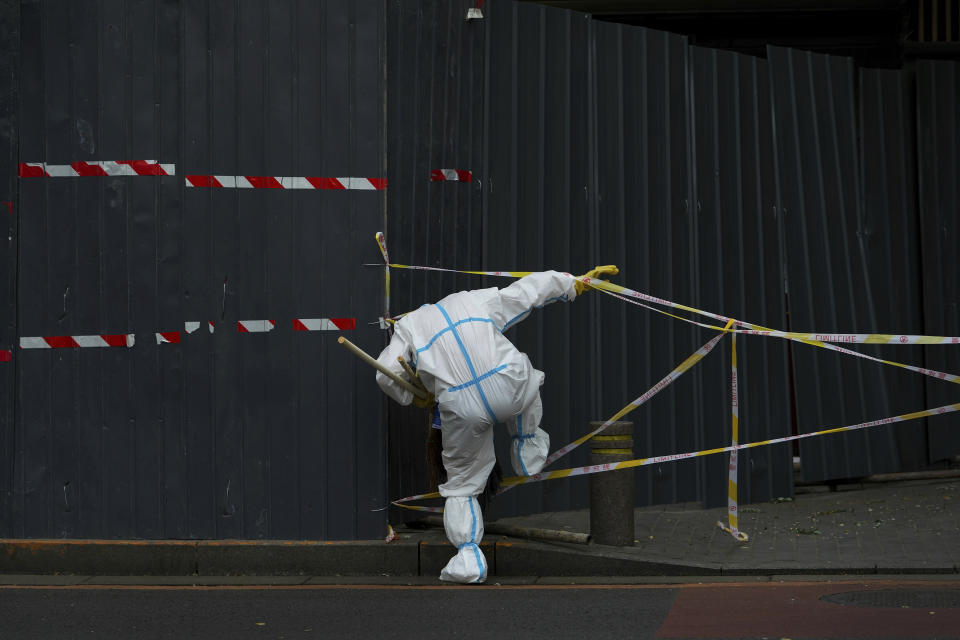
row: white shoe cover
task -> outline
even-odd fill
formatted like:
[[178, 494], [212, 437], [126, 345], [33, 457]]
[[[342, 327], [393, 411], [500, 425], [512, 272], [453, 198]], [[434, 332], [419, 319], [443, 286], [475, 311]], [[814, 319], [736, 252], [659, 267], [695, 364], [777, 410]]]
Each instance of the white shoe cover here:
[[467, 497], [448, 497], [445, 502], [444, 513], [444, 523], [446, 534], [450, 542], [458, 547], [458, 552], [447, 564], [441, 572], [440, 579], [444, 581], [468, 584], [485, 582], [487, 575], [487, 563], [479, 544], [483, 536], [484, 530], [482, 515], [479, 504], [474, 496]]

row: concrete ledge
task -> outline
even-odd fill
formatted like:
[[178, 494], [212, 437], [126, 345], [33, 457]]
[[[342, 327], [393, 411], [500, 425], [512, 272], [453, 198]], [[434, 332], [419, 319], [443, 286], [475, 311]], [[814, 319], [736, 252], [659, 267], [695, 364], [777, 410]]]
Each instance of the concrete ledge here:
[[[74, 586], [82, 584], [91, 578], [90, 576], [82, 575], [18, 574], [11, 575], [0, 575], [0, 588], [15, 586], [24, 586], [28, 587], [41, 586]], [[151, 582], [156, 578], [150, 577]]]
[[[105, 589], [178, 588], [202, 590], [212, 590], [235, 587], [269, 589], [330, 589], [364, 587], [378, 588], [395, 586], [432, 587], [443, 585], [436, 576], [321, 576], [317, 577], [269, 576], [161, 576], [5, 575], [0, 574], [0, 599], [4, 590], [14, 589], [47, 588]], [[824, 575], [755, 575], [751, 576], [561, 576], [546, 577], [524, 576], [496, 576], [487, 581], [489, 587], [517, 585], [680, 585], [695, 582], [699, 584], [716, 584], [733, 583], [740, 584], [798, 582], [824, 582]], [[834, 583], [895, 580], [901, 582], [956, 585], [957, 577], [953, 574], [843, 575], [833, 574], [827, 580]]]
[[163, 575], [168, 576], [294, 575], [303, 576], [399, 575], [419, 576], [419, 543], [415, 541], [398, 541], [387, 544], [380, 540], [335, 542], [299, 541], [164, 541], [62, 540], [0, 540], [0, 574], [75, 574], [93, 576]]
[[[423, 537], [405, 535], [390, 544], [381, 540], [329, 542], [319, 541], [282, 541], [12, 540], [0, 540], [0, 575], [90, 576], [192, 576], [205, 579], [197, 582], [213, 584], [233, 576], [299, 576], [329, 583], [352, 577], [366, 577], [378, 581], [391, 578], [420, 577], [435, 580], [456, 549], [438, 535]], [[596, 578], [627, 577], [690, 577], [800, 575], [833, 575], [958, 574], [955, 562], [890, 558], [876, 565], [867, 560], [804, 562], [791, 561], [694, 563], [641, 551], [635, 548], [524, 541], [494, 536], [480, 544], [489, 564], [489, 578], [550, 578], [592, 576]]]
[[737, 566], [729, 567], [725, 565], [722, 569], [722, 576], [770, 575], [873, 575], [877, 573], [875, 565], [860, 565], [840, 566], [827, 563], [821, 566], [810, 564], [803, 566], [785, 563], [777, 565], [752, 567]]
[[720, 575], [721, 571], [719, 566], [678, 563], [661, 563], [638, 559], [626, 553], [616, 551], [615, 547], [589, 547], [567, 548], [563, 546], [509, 541], [497, 543], [496, 551], [498, 575], [517, 576], [705, 576]]
[[[153, 586], [189, 586], [193, 587], [246, 586], [298, 586], [304, 584], [309, 580], [309, 576], [213, 576], [182, 575], [178, 576], [149, 576], [149, 583]], [[138, 585], [144, 583], [144, 576], [89, 576], [81, 584], [86, 587], [109, 586], [121, 586]]]
[[184, 541], [45, 540], [0, 540], [0, 573], [13, 574], [156, 575], [188, 575], [195, 572], [196, 562], [196, 542]]
[[379, 540], [371, 541], [318, 542], [314, 541], [204, 541], [197, 543], [197, 574], [202, 575], [267, 575], [350, 576], [367, 575], [382, 576], [386, 575], [413, 576], [419, 575], [419, 544], [413, 541], [396, 541], [388, 544]]
[[923, 561], [897, 563], [887, 562], [876, 567], [876, 573], [892, 575], [901, 574], [944, 574], [957, 573], [959, 568], [955, 565], [946, 565], [938, 563]]

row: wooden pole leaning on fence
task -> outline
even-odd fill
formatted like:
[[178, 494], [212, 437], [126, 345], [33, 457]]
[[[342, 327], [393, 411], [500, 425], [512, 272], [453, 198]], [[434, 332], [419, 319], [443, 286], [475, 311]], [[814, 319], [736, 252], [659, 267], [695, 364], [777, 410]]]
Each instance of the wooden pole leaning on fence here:
[[401, 365], [409, 377], [413, 385], [425, 391], [427, 391], [426, 387], [425, 387], [417, 374], [405, 360], [402, 356], [398, 356], [397, 360]]
[[379, 371], [405, 389], [421, 399], [426, 399], [429, 394], [425, 389], [418, 388], [409, 382], [405, 380], [381, 364], [375, 359], [347, 339], [342, 336], [338, 338], [338, 343], [342, 345], [352, 352], [359, 358]]

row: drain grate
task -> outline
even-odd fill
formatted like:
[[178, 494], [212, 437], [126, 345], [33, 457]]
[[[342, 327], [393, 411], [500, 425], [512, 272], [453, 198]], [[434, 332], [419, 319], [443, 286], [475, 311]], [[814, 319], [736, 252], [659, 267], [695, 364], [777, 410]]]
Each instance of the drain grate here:
[[905, 608], [960, 608], [960, 589], [891, 589], [889, 590], [863, 591], [855, 591], [831, 594], [822, 596], [820, 600], [836, 604], [867, 607]]

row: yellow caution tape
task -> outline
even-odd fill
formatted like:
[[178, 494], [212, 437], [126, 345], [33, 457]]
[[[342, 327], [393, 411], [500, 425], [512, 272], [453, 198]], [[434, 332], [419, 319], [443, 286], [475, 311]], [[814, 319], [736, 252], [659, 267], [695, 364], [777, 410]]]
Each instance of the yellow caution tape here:
[[754, 442], [692, 452], [667, 455], [599, 465], [592, 465], [540, 473], [529, 477], [519, 476], [507, 478], [502, 481], [503, 487], [603, 472], [695, 458], [730, 451], [747, 449], [788, 442], [800, 439], [858, 430], [884, 425], [897, 423], [959, 411], [960, 411], [960, 402], [939, 407], [848, 426], [832, 428], [813, 432]]
[[[645, 403], [673, 382], [711, 352], [718, 342], [726, 334], [720, 333], [692, 354], [657, 383], [643, 394], [631, 402], [596, 429], [556, 451], [545, 460], [544, 467], [548, 466], [560, 458], [574, 450], [588, 440], [598, 435], [613, 423]], [[400, 499], [392, 502], [397, 506], [413, 510], [441, 513], [442, 507], [429, 507], [409, 505], [404, 503], [420, 500], [439, 497], [439, 493], [435, 492], [427, 494], [421, 494]], [[500, 494], [513, 487], [502, 485]], [[731, 320], [723, 330], [729, 330], [733, 320]]]
[[[927, 344], [960, 344], [960, 337], [890, 334], [803, 333], [781, 331], [735, 319], [737, 326], [745, 328], [735, 330], [739, 333], [788, 339], [880, 363], [901, 368], [942, 380], [960, 384], [960, 376], [871, 356], [844, 348], [832, 343], [860, 344]], [[670, 317], [705, 328], [723, 331], [722, 327], [695, 321], [646, 305], [643, 301], [704, 316], [726, 323], [731, 322], [731, 318], [653, 296], [602, 280], [578, 277], [582, 281], [601, 291], [617, 298]], [[533, 273], [522, 271], [464, 271], [443, 268], [388, 264], [397, 268], [519, 278]]]
[[[686, 322], [723, 332], [699, 349], [647, 392], [629, 404], [599, 428], [555, 452], [546, 460], [546, 466], [601, 432], [612, 423], [644, 403], [704, 357], [727, 332], [734, 333], [734, 346], [732, 352], [732, 439], [731, 446], [693, 452], [544, 472], [530, 476], [519, 476], [503, 479], [501, 493], [522, 484], [694, 458], [724, 452], [731, 452], [728, 482], [728, 525], [718, 522], [719, 526], [741, 540], [748, 540], [748, 535], [738, 530], [737, 497], [737, 454], [739, 450], [906, 421], [960, 410], [960, 403], [858, 424], [745, 444], [738, 444], [739, 422], [735, 333], [784, 338], [902, 368], [954, 383], [960, 383], [960, 376], [877, 358], [843, 348], [831, 343], [866, 344], [960, 344], [960, 337], [914, 335], [870, 334], [804, 333], [778, 331], [644, 294], [603, 280], [579, 277], [580, 281], [615, 297]], [[517, 278], [526, 276], [533, 272], [456, 270], [444, 268], [390, 264], [384, 251], [386, 266], [395, 268]], [[691, 320], [643, 304], [640, 300], [726, 322], [726, 326], [720, 327]], [[411, 496], [392, 502], [398, 506], [412, 510], [442, 512], [441, 507], [427, 507], [405, 504], [412, 501], [440, 497], [438, 492]], [[731, 329], [732, 324], [743, 328]]]
[[[960, 402], [934, 408], [848, 426], [832, 428], [813, 432], [760, 441], [692, 452], [645, 458], [544, 472], [530, 476], [517, 476], [506, 478], [501, 483], [504, 488], [545, 481], [605, 472], [622, 469], [672, 462], [737, 450], [741, 450], [789, 442], [801, 439], [853, 431], [960, 411]], [[411, 496], [392, 503], [407, 509], [437, 512], [443, 509], [403, 504], [411, 501], [440, 497], [439, 492]]]
[[646, 392], [631, 402], [596, 429], [556, 451], [547, 458], [544, 464], [545, 467], [572, 451], [588, 440], [598, 435], [613, 423], [644, 404], [700, 361], [712, 351], [724, 334], [722, 333], [713, 338], [692, 354]]
[[[729, 460], [728, 493], [728, 525], [718, 521], [717, 525], [736, 539], [740, 541], [749, 541], [749, 536], [738, 529], [738, 450], [735, 448], [730, 451]], [[737, 356], [736, 345], [736, 333], [732, 335], [731, 364], [731, 416], [732, 434], [731, 447], [737, 447], [739, 438], [739, 402]]]
[[491, 276], [519, 278], [529, 275], [535, 272], [525, 271], [489, 271], [467, 270], [459, 270], [434, 267], [394, 264], [390, 262], [389, 267], [412, 270], [432, 271]]
[[[827, 332], [815, 333], [783, 332], [742, 321], [737, 321], [738, 325], [748, 327], [743, 333], [764, 334], [803, 341], [872, 344], [897, 344], [901, 345], [912, 344], [960, 344], [960, 337], [899, 334], [863, 334]], [[638, 292], [616, 284], [601, 280], [593, 280], [588, 283], [599, 290], [616, 293], [627, 297], [686, 311], [724, 322], [729, 321], [728, 317], [705, 311]]]
[[385, 266], [385, 306], [384, 315], [387, 322], [392, 324], [390, 317], [390, 264], [385, 239], [383, 232], [377, 232], [375, 238], [382, 254]]
[[[882, 338], [892, 337], [888, 334], [811, 334], [779, 331], [763, 328], [737, 329], [736, 333], [789, 339], [818, 347], [884, 364], [901, 368], [949, 382], [960, 383], [960, 376], [879, 358], [844, 348], [817, 338], [833, 337], [838, 341], [845, 336], [860, 336], [864, 338], [860, 343], [883, 344], [909, 344], [898, 339], [883, 343]], [[623, 296], [603, 290], [609, 295], [644, 308], [703, 328], [721, 329], [714, 325], [702, 323], [657, 309]], [[916, 341], [911, 344], [953, 344], [953, 342], [924, 342]], [[737, 320], [738, 326], [757, 327], [759, 326]], [[935, 336], [912, 336], [916, 338], [940, 339]]]
[[[738, 320], [737, 324], [748, 328], [737, 332], [772, 336], [812, 342], [860, 344], [924, 344], [928, 345], [943, 344], [960, 344], [960, 336], [935, 336], [904, 334], [864, 334], [825, 332], [815, 333], [785, 332]], [[632, 300], [639, 300], [708, 317], [725, 323], [730, 322], [731, 318], [639, 292], [605, 280], [573, 276], [578, 280], [602, 291], [619, 294]], [[495, 271], [459, 270], [434, 267], [404, 265], [389, 263], [387, 267], [415, 270], [422, 270], [502, 277], [521, 278], [534, 272], [527, 271]], [[701, 324], [706, 328], [722, 330], [719, 326]], [[671, 316], [686, 321], [690, 320], [677, 316]]]

